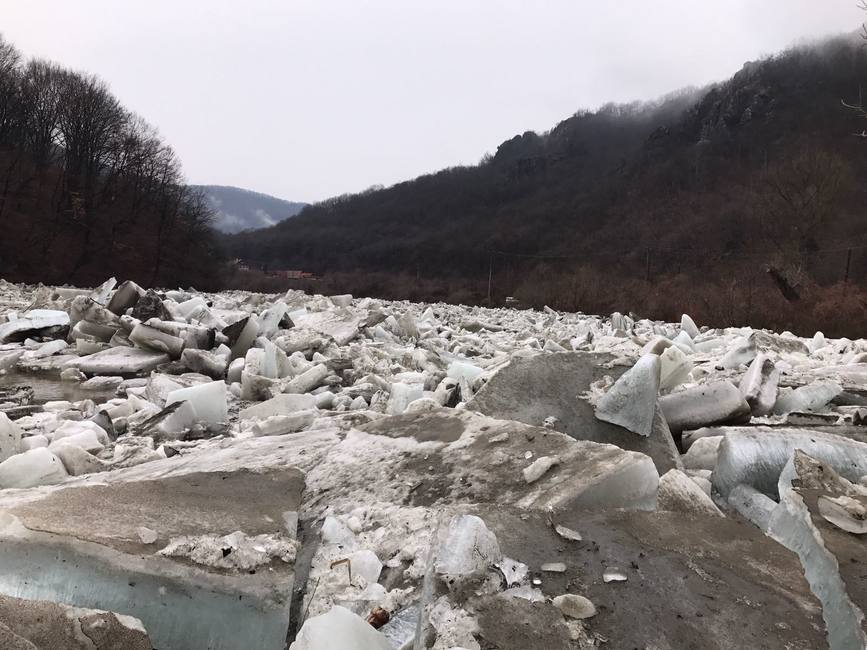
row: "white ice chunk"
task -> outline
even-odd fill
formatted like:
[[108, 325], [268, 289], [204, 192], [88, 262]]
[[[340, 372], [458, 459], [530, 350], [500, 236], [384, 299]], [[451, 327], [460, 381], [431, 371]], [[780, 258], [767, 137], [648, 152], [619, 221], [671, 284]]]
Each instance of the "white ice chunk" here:
[[797, 448], [812, 457], [828, 464], [845, 478], [854, 482], [867, 473], [867, 444], [836, 435], [817, 431], [777, 427], [743, 427], [728, 431], [720, 444], [717, 463], [712, 476], [713, 487], [725, 498], [739, 483], [747, 484], [766, 494], [775, 494], [782, 470]]
[[239, 420], [262, 419], [279, 415], [288, 415], [300, 411], [307, 411], [316, 408], [316, 397], [308, 395], [282, 393], [272, 398], [244, 409], [239, 414]]
[[315, 394], [315, 407], [319, 409], [329, 409], [333, 406], [335, 394], [329, 390], [325, 390], [325, 391]]
[[317, 364], [308, 370], [295, 377], [284, 385], [283, 392], [287, 393], [302, 394], [307, 393], [321, 385], [323, 381], [328, 375], [329, 371], [325, 364]]
[[[73, 444], [85, 445], [90, 440], [94, 440], [98, 444], [100, 449], [104, 446], [109, 444], [110, 440], [106, 431], [96, 423], [88, 420], [78, 421], [65, 420], [54, 431], [52, 435], [52, 441], [56, 442], [63, 439], [77, 439], [79, 443], [73, 442]], [[83, 437], [83, 434], [90, 434], [90, 437]]]
[[424, 396], [424, 384], [409, 384], [397, 382], [391, 384], [391, 390], [387, 405], [387, 413], [391, 415], [398, 415], [404, 412], [410, 403]]
[[15, 335], [21, 333], [50, 327], [66, 325], [70, 323], [69, 315], [65, 311], [41, 309], [35, 309], [28, 312], [19, 318], [0, 324], [0, 343], [6, 342]]
[[72, 476], [78, 476], [86, 474], [104, 471], [108, 469], [108, 464], [80, 446], [69, 442], [73, 438], [67, 438], [52, 444], [49, 449], [53, 453], [60, 459], [67, 472]]
[[754, 416], [764, 416], [771, 412], [777, 399], [780, 372], [772, 360], [765, 353], [760, 353], [754, 359], [740, 381], [739, 390], [749, 405]]
[[203, 308], [207, 308], [207, 302], [201, 296], [196, 296], [174, 306], [175, 311], [183, 317], [183, 318], [188, 320], [191, 315], [192, 314]]
[[184, 342], [182, 338], [173, 335], [151, 326], [139, 323], [133, 329], [129, 336], [130, 341], [140, 347], [168, 354], [172, 359], [176, 359], [180, 357], [184, 347]]
[[434, 568], [438, 574], [454, 577], [461, 577], [483, 574], [492, 566], [503, 558], [495, 535], [487, 527], [482, 519], [473, 515], [460, 515], [452, 518], [449, 524], [445, 541], [439, 546]]
[[827, 345], [827, 343], [824, 335], [821, 331], [817, 331], [809, 342], [808, 347], [811, 353], [814, 353], [823, 348]]
[[233, 359], [245, 357], [246, 353], [255, 340], [258, 334], [258, 322], [255, 315], [251, 314], [241, 330], [235, 343], [231, 349]]
[[817, 381], [788, 392], [781, 391], [773, 408], [774, 414], [783, 414], [793, 412], [814, 411], [822, 408], [843, 391], [842, 387], [834, 381]]
[[188, 402], [193, 409], [196, 419], [211, 429], [215, 429], [228, 420], [228, 412], [226, 390], [226, 384], [222, 381], [213, 381], [172, 391], [167, 395], [166, 402], [167, 406], [176, 402]]
[[5, 413], [0, 412], [0, 462], [4, 461], [17, 453], [21, 450], [22, 435], [23, 433], [20, 427], [12, 421], [9, 418]]
[[622, 375], [608, 391], [599, 400], [596, 406], [595, 415], [598, 419], [616, 424], [640, 435], [649, 436], [652, 430], [658, 395], [660, 372], [660, 358], [655, 355], [645, 355], [640, 358], [632, 368]]
[[555, 456], [542, 456], [534, 461], [534, 462], [522, 470], [525, 481], [529, 484], [538, 480], [553, 467], [559, 463], [559, 459]]
[[227, 374], [227, 379], [229, 383], [240, 383], [242, 380], [242, 375], [245, 365], [245, 358], [242, 357], [232, 360], [228, 367]]
[[169, 361], [169, 356], [162, 352], [126, 347], [113, 347], [81, 358], [72, 360], [65, 365], [69, 367], [76, 367], [88, 375], [128, 375], [145, 373], [155, 369], [159, 365]]
[[457, 380], [464, 379], [471, 382], [484, 372], [482, 368], [466, 362], [458, 361], [453, 361], [449, 366], [447, 372], [447, 376]]
[[25, 357], [29, 359], [39, 359], [51, 356], [65, 349], [68, 345], [66, 341], [59, 339], [42, 344], [35, 350], [25, 353]]
[[68, 435], [61, 438], [56, 438], [49, 446], [49, 450], [54, 451], [56, 447], [63, 445], [75, 446], [89, 453], [94, 454], [98, 453], [104, 448], [104, 444], [100, 441], [95, 432], [90, 430], [84, 430], [79, 433]]
[[681, 330], [687, 334], [692, 340], [698, 337], [700, 333], [699, 329], [691, 317], [687, 314], [683, 314], [681, 320]]
[[757, 353], [757, 347], [755, 342], [752, 338], [740, 337], [733, 344], [717, 365], [724, 369], [733, 369], [749, 363], [754, 359]]
[[0, 464], [0, 488], [26, 488], [57, 483], [67, 478], [68, 474], [59, 458], [46, 448], [36, 448], [8, 458]]
[[713, 424], [728, 422], [742, 423], [750, 419], [751, 413], [748, 405], [737, 388], [727, 380], [695, 387], [663, 396], [659, 401], [664, 416], [673, 434]]
[[383, 566], [381, 562], [373, 551], [364, 548], [349, 555], [350, 564], [353, 577], [358, 576], [362, 577], [368, 584], [377, 582]]
[[324, 521], [321, 530], [322, 541], [327, 544], [334, 544], [350, 548], [355, 545], [356, 541], [355, 535], [347, 525], [335, 517], [331, 516], [327, 516]]
[[672, 344], [678, 347], [687, 354], [691, 354], [695, 352], [696, 346], [692, 339], [685, 331], [681, 331], [672, 340]]
[[660, 381], [659, 390], [664, 393], [668, 392], [687, 380], [693, 367], [692, 363], [684, 352], [678, 346], [669, 346], [659, 355], [660, 359]]
[[496, 567], [500, 570], [506, 582], [506, 586], [510, 587], [524, 583], [529, 575], [529, 567], [525, 564], [504, 556], [501, 561], [496, 563]]
[[310, 426], [317, 416], [317, 410], [308, 410], [306, 411], [299, 411], [286, 415], [278, 415], [259, 420], [252, 426], [251, 430], [254, 436], [264, 436], [283, 435], [300, 431], [305, 429]]
[[658, 509], [664, 511], [672, 511], [717, 516], [722, 516], [721, 512], [706, 493], [688, 476], [683, 471], [672, 469], [660, 477], [658, 497]]
[[695, 440], [683, 456], [683, 464], [686, 469], [697, 470], [713, 470], [716, 466], [718, 451], [722, 436], [705, 436]]
[[763, 531], [767, 531], [768, 523], [777, 503], [751, 486], [744, 484], [739, 484], [729, 493], [728, 502], [736, 511]]
[[277, 301], [262, 313], [259, 322], [259, 336], [271, 337], [276, 333], [279, 323], [286, 314], [288, 310], [287, 305], [282, 301]]
[[49, 441], [47, 437], [41, 434], [23, 437], [20, 444], [20, 449], [22, 452], [41, 447], [48, 447]]

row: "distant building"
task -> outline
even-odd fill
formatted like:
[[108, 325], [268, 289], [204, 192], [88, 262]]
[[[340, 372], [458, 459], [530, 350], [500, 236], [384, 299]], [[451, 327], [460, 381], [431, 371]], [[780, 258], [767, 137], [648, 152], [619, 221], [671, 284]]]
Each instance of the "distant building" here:
[[314, 274], [300, 270], [270, 270], [267, 274], [271, 276], [286, 279], [300, 280], [301, 279], [310, 279], [314, 278]]

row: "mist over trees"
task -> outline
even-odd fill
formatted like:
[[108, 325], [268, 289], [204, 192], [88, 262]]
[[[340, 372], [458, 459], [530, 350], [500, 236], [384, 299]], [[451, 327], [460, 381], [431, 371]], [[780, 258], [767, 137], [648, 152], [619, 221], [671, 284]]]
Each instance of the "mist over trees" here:
[[[512, 295], [526, 304], [597, 313], [628, 311], [659, 318], [678, 319], [682, 310], [716, 325], [743, 323], [808, 332], [818, 327], [850, 335], [867, 316], [867, 228], [863, 219], [864, 190], [855, 180], [867, 175], [864, 140], [851, 135], [863, 128], [863, 120], [840, 103], [857, 99], [859, 86], [867, 79], [867, 51], [859, 37], [841, 37], [817, 45], [803, 46], [746, 65], [730, 79], [702, 89], [688, 89], [652, 102], [605, 106], [573, 115], [546, 133], [525, 132], [505, 142], [476, 166], [451, 168], [379, 190], [338, 197], [306, 208], [299, 216], [271, 228], [229, 237], [230, 251], [255, 267], [300, 269], [321, 275], [317, 290], [474, 303], [487, 301], [489, 278], [494, 303]], [[266, 282], [248, 275], [235, 275], [234, 284]]]
[[214, 287], [221, 261], [210, 226], [212, 214], [200, 193], [185, 186], [179, 160], [171, 148], [146, 121], [122, 106], [105, 83], [96, 77], [38, 59], [25, 60], [17, 49], [0, 36], [0, 224], [0, 270], [6, 279], [31, 282], [93, 284], [113, 273], [149, 285], [193, 284]]

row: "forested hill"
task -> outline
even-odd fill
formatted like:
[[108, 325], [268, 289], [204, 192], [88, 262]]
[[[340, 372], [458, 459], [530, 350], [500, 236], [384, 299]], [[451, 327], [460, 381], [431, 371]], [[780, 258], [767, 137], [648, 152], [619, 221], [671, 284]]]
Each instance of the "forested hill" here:
[[526, 133], [510, 139], [477, 166], [451, 168], [388, 188], [327, 200], [274, 227], [228, 238], [232, 254], [268, 268], [299, 268], [334, 278], [344, 271], [343, 286], [401, 297], [434, 297], [475, 301], [485, 299], [490, 272], [493, 298], [516, 294], [527, 302], [598, 311], [634, 309], [668, 317], [678, 301], [715, 320], [763, 321], [762, 304], [778, 326], [805, 307], [787, 311], [791, 296], [819, 298], [813, 289], [844, 279], [846, 250], [853, 245], [847, 280], [867, 280], [867, 260], [858, 245], [866, 243], [863, 184], [855, 182], [867, 174], [867, 142], [856, 136], [867, 124], [863, 117], [841, 105], [841, 99], [858, 102], [860, 84], [867, 82], [867, 53], [861, 41], [844, 36], [818, 46], [801, 47], [746, 65], [729, 80], [698, 91], [683, 91], [655, 102], [608, 106], [575, 114], [544, 134]]
[[25, 60], [14, 46], [0, 38], [0, 225], [0, 277], [16, 281], [93, 285], [113, 275], [149, 286], [194, 285], [202, 289], [219, 286], [223, 262], [210, 225], [213, 214], [200, 193], [186, 186], [176, 154], [145, 121], [120, 104], [101, 80], [42, 60]]
[[235, 233], [250, 229], [262, 228], [274, 225], [299, 213], [308, 204], [288, 201], [269, 195], [236, 187], [215, 185], [195, 185], [190, 187], [203, 193], [209, 205], [215, 214], [213, 225], [218, 231], [225, 233]]

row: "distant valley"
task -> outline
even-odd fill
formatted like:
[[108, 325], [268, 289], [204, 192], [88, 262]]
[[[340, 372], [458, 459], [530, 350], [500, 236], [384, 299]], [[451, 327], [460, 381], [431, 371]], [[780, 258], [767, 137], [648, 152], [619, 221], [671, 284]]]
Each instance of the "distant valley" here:
[[270, 227], [298, 214], [308, 204], [300, 202], [287, 201], [270, 195], [231, 186], [209, 185], [196, 185], [191, 187], [202, 191], [209, 205], [216, 215], [213, 224], [218, 231], [229, 234], [238, 233], [247, 230]]

